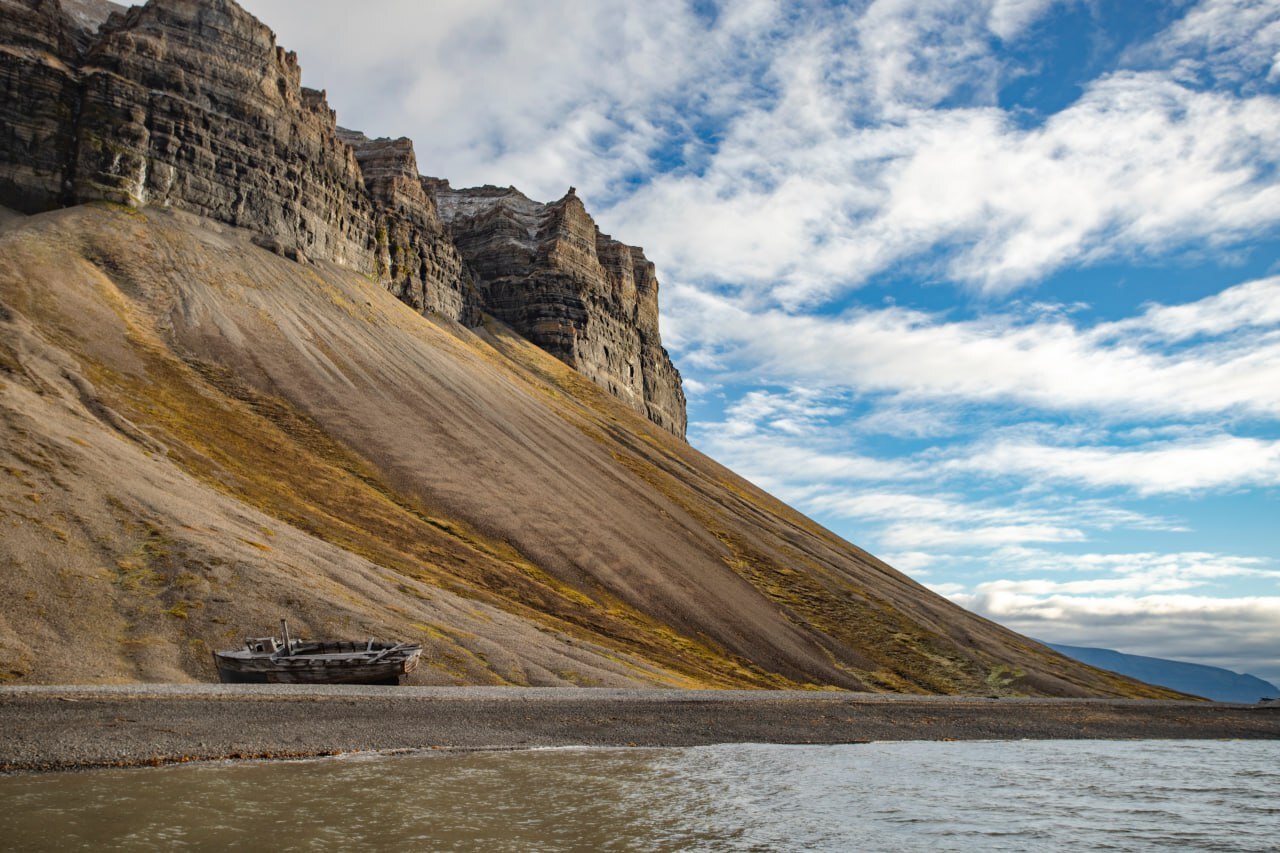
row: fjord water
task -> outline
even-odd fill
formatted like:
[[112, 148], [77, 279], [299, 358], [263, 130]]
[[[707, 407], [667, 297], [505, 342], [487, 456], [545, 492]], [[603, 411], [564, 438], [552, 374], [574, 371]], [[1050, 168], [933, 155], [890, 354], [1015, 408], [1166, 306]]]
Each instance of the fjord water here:
[[124, 849], [133, 850], [211, 849], [336, 850], [351, 848], [421, 850], [709, 850], [952, 851], [1098, 849], [1125, 851], [1186, 850], [1271, 851], [1280, 843], [1280, 741], [1060, 741], [1052, 742], [882, 743], [841, 746], [728, 745], [679, 749], [574, 749], [356, 757], [301, 762], [219, 764], [0, 778], [0, 848], [18, 850]]

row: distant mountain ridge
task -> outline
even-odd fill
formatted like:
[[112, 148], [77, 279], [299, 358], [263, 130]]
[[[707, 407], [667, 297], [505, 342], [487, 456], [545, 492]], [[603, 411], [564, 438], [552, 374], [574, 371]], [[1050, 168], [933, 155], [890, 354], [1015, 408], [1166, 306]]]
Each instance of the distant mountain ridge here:
[[1237, 673], [1224, 668], [1173, 660], [1128, 654], [1108, 649], [1045, 643], [1052, 649], [1089, 665], [1119, 673], [1152, 684], [1166, 687], [1182, 692], [1218, 701], [1252, 703], [1259, 699], [1280, 697], [1280, 688], [1253, 675]]

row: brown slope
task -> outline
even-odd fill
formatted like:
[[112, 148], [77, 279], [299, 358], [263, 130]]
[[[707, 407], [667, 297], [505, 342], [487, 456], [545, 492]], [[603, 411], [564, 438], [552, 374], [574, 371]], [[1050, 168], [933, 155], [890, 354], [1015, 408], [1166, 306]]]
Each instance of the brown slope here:
[[[9, 222], [0, 233], [0, 400], [5, 420], [1, 594], [14, 603], [0, 610], [0, 674], [34, 681], [209, 678], [208, 648], [267, 625], [283, 610], [309, 633], [409, 635], [429, 643], [423, 682], [672, 684], [726, 686], [825, 685], [918, 692], [1167, 695], [1075, 663], [954, 606], [791, 510], [635, 414], [584, 378], [495, 323], [478, 335], [449, 322], [423, 319], [366, 278], [333, 266], [297, 264], [253, 246], [244, 232], [167, 211], [81, 207]], [[71, 651], [81, 635], [89, 655]]]

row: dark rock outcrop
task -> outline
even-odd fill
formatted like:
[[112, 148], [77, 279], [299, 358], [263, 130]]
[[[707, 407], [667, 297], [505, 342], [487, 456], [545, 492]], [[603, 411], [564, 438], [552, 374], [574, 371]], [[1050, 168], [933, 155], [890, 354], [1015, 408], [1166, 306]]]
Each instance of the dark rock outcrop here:
[[423, 313], [439, 313], [469, 325], [479, 324], [484, 308], [460, 252], [446, 233], [437, 212], [434, 194], [426, 191], [423, 177], [419, 174], [412, 141], [408, 139], [370, 139], [362, 133], [339, 128], [340, 138], [352, 148], [361, 169], [366, 187], [377, 209], [376, 244], [377, 272], [394, 294]]
[[[351, 147], [338, 140], [334, 115], [321, 98], [304, 98], [296, 56], [276, 46], [273, 32], [230, 0], [164, 0], [118, 12], [105, 3], [77, 0], [70, 16], [56, 0], [1, 0], [5, 13], [0, 28], [0, 83], [4, 128], [0, 144], [0, 203], [29, 213], [98, 199], [130, 205], [170, 205], [252, 230], [293, 249], [372, 273], [375, 215]], [[105, 12], [110, 14], [94, 33], [91, 29]]]
[[102, 199], [128, 204], [174, 204], [208, 217], [262, 233], [313, 256], [328, 259], [364, 271], [372, 271], [373, 213], [353, 152], [337, 136], [334, 116], [322, 97], [303, 97], [296, 55], [276, 46], [273, 32], [230, 0], [166, 0], [133, 8], [106, 21], [85, 60], [73, 193], [77, 200]]
[[29, 212], [49, 210], [63, 205], [67, 165], [73, 157], [79, 84], [78, 57], [84, 45], [80, 28], [64, 13], [56, 0], [0, 0], [0, 204]]
[[92, 201], [175, 207], [256, 232], [258, 244], [295, 260], [331, 261], [375, 277], [415, 310], [474, 325], [489, 311], [672, 433], [684, 436], [685, 412], [680, 380], [658, 337], [657, 280], [643, 253], [601, 234], [573, 192], [554, 204], [538, 205], [513, 190], [452, 190], [443, 182], [420, 176], [410, 140], [375, 139], [339, 128], [323, 92], [302, 88], [296, 55], [277, 46], [273, 32], [231, 0], [156, 0], [127, 9], [99, 0], [0, 0], [0, 205], [31, 213]]
[[686, 427], [685, 402], [679, 375], [660, 341], [656, 274], [640, 248], [624, 245], [599, 231], [572, 187], [562, 199], [548, 204], [535, 203], [514, 188], [487, 187], [454, 190], [445, 181], [435, 181], [437, 210], [452, 230], [456, 244], [476, 274], [487, 310], [664, 428], [682, 437]]

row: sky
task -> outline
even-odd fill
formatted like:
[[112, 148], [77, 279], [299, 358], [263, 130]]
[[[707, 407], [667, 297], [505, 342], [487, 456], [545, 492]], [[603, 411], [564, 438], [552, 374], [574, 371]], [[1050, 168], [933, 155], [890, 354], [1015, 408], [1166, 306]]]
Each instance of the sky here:
[[692, 0], [383, 0], [375, 5], [332, 0], [245, 0], [299, 58], [305, 85], [326, 89], [340, 124], [374, 135], [413, 138], [421, 171], [462, 185], [515, 185], [537, 200], [556, 200], [573, 184], [604, 231], [643, 248], [659, 270], [663, 340], [684, 377], [693, 445], [955, 602], [1038, 639], [1218, 665], [1280, 682], [1280, 7], [1272, 0], [879, 0], [848, 3]]

